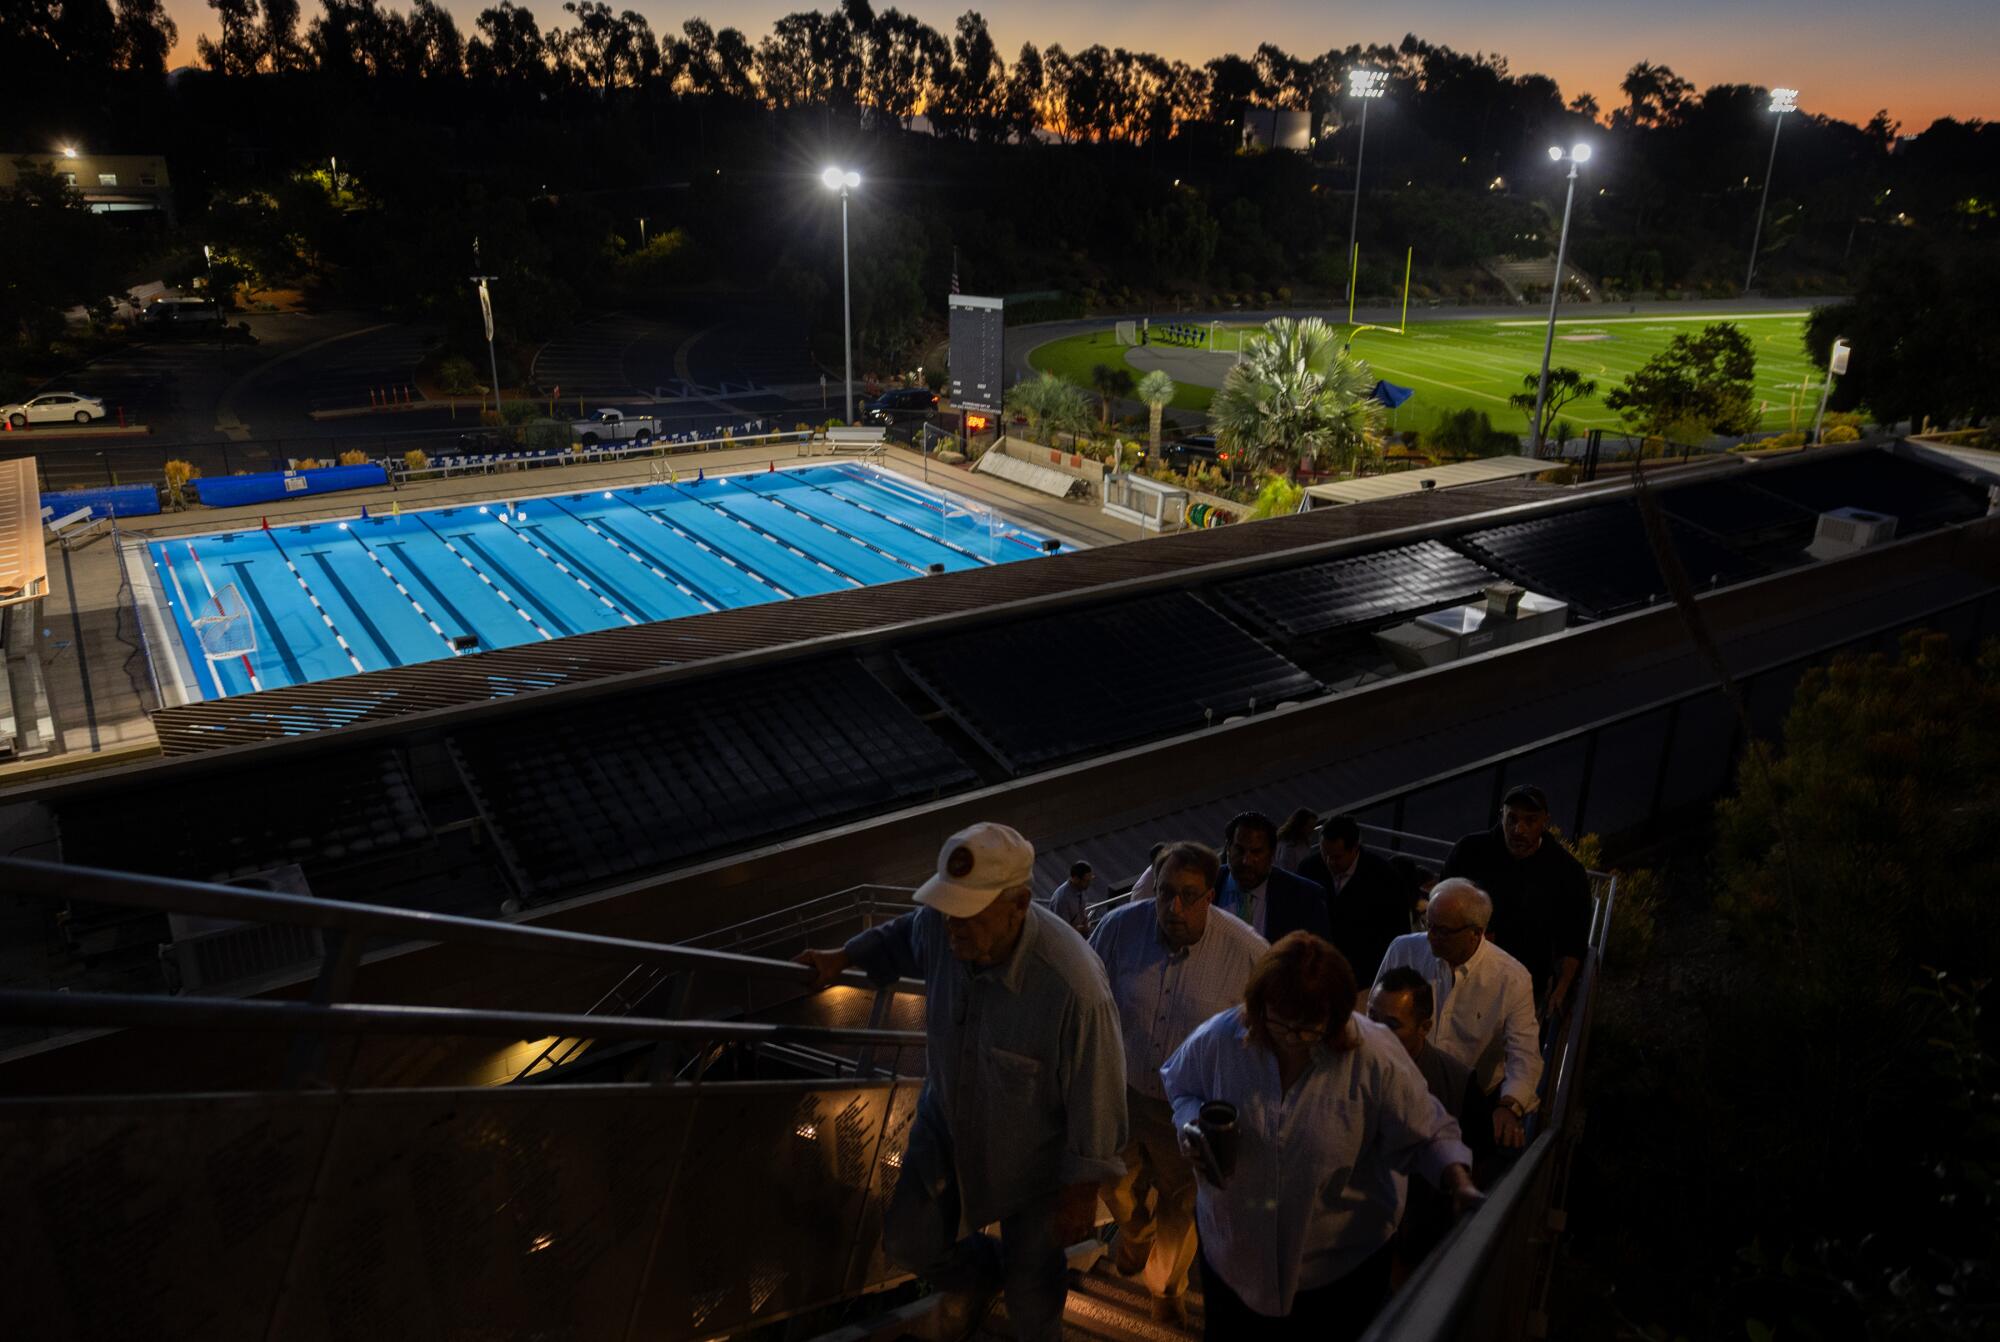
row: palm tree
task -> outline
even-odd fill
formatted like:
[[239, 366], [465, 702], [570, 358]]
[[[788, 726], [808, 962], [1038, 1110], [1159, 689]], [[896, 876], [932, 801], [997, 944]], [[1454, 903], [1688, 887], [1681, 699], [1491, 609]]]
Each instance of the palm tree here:
[[1019, 413], [1027, 419], [1029, 438], [1042, 443], [1051, 443], [1055, 434], [1061, 432], [1079, 434], [1088, 431], [1092, 417], [1089, 395], [1080, 387], [1046, 370], [1037, 378], [1015, 384], [1005, 393], [1005, 407], [1011, 413]]
[[1366, 363], [1351, 356], [1322, 319], [1275, 318], [1245, 344], [1243, 360], [1231, 370], [1211, 403], [1208, 420], [1219, 441], [1255, 471], [1281, 472], [1294, 480], [1302, 461], [1317, 469], [1352, 469], [1380, 427], [1383, 407], [1372, 396], [1375, 378]]
[[1097, 364], [1091, 370], [1092, 386], [1100, 398], [1101, 408], [1100, 421], [1108, 426], [1110, 420], [1110, 406], [1113, 398], [1125, 396], [1133, 390], [1133, 379], [1128, 367]]
[[1160, 454], [1163, 413], [1165, 406], [1171, 402], [1177, 391], [1176, 384], [1164, 370], [1156, 369], [1145, 374], [1138, 382], [1137, 395], [1149, 408], [1150, 459], [1157, 461]]

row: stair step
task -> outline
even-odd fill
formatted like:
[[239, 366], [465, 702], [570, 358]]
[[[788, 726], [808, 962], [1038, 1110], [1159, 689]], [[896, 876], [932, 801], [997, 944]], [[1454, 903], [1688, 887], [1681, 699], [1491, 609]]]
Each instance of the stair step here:
[[[1189, 1342], [1202, 1336], [1203, 1300], [1199, 1292], [1190, 1290], [1187, 1297], [1189, 1324], [1186, 1329], [1152, 1320], [1148, 1293], [1138, 1280], [1122, 1278], [1107, 1267], [1082, 1274], [1067, 1296], [1064, 1313], [1064, 1336], [1071, 1342]], [[1006, 1342], [1014, 1337], [1001, 1297], [976, 1336], [984, 1342]]]

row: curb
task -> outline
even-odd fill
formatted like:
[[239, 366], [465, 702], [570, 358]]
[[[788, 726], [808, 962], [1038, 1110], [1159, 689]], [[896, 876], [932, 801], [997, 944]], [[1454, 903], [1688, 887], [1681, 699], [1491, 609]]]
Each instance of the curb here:
[[152, 428], [146, 425], [128, 425], [123, 427], [111, 426], [100, 428], [33, 427], [11, 430], [0, 428], [0, 443], [8, 443], [17, 438], [32, 438], [50, 441], [93, 439], [121, 439], [151, 436]]

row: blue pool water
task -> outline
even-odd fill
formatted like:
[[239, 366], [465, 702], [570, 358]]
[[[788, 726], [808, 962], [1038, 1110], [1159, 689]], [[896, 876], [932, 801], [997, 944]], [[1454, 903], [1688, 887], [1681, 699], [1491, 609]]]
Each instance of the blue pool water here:
[[[161, 592], [186, 653], [182, 677], [201, 698], [232, 695], [605, 629], [923, 576], [934, 563], [953, 571], [1037, 557], [1045, 539], [981, 509], [870, 466], [848, 463], [705, 479], [218, 534], [150, 543]], [[245, 657], [205, 658], [195, 627], [232, 583], [240, 593], [256, 648]]]

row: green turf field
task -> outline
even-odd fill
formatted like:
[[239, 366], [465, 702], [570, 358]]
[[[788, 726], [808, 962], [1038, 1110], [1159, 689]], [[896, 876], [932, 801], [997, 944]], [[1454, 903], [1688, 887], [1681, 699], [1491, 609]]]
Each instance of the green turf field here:
[[[1363, 326], [1354, 333], [1353, 350], [1379, 376], [1417, 392], [1395, 415], [1394, 428], [1426, 428], [1441, 412], [1471, 407], [1489, 412], [1496, 429], [1525, 432], [1526, 415], [1507, 404], [1509, 396], [1522, 389], [1522, 376], [1538, 371], [1546, 320], [1524, 318], [1412, 322], [1404, 333]], [[1763, 427], [1773, 432], [1791, 429], [1808, 423], [1815, 407], [1820, 374], [1802, 347], [1803, 313], [1717, 315], [1696, 313], [1659, 316], [1566, 317], [1559, 320], [1551, 366], [1570, 366], [1598, 383], [1598, 396], [1570, 404], [1561, 416], [1578, 429], [1618, 429], [1618, 419], [1600, 399], [1679, 333], [1693, 333], [1712, 321], [1733, 321], [1750, 337], [1757, 352], [1757, 395], [1766, 407]], [[1029, 355], [1033, 367], [1057, 372], [1089, 388], [1092, 365], [1122, 361], [1140, 375], [1128, 356], [1138, 351], [1118, 344], [1112, 328], [1042, 344]], [[1219, 384], [1234, 358], [1228, 353], [1209, 354], [1175, 350], [1168, 355], [1186, 370], [1169, 369], [1180, 385], [1173, 405], [1178, 409], [1205, 410], [1213, 391], [1192, 381], [1198, 376]], [[1220, 328], [1218, 343], [1228, 350], [1255, 326]]]

